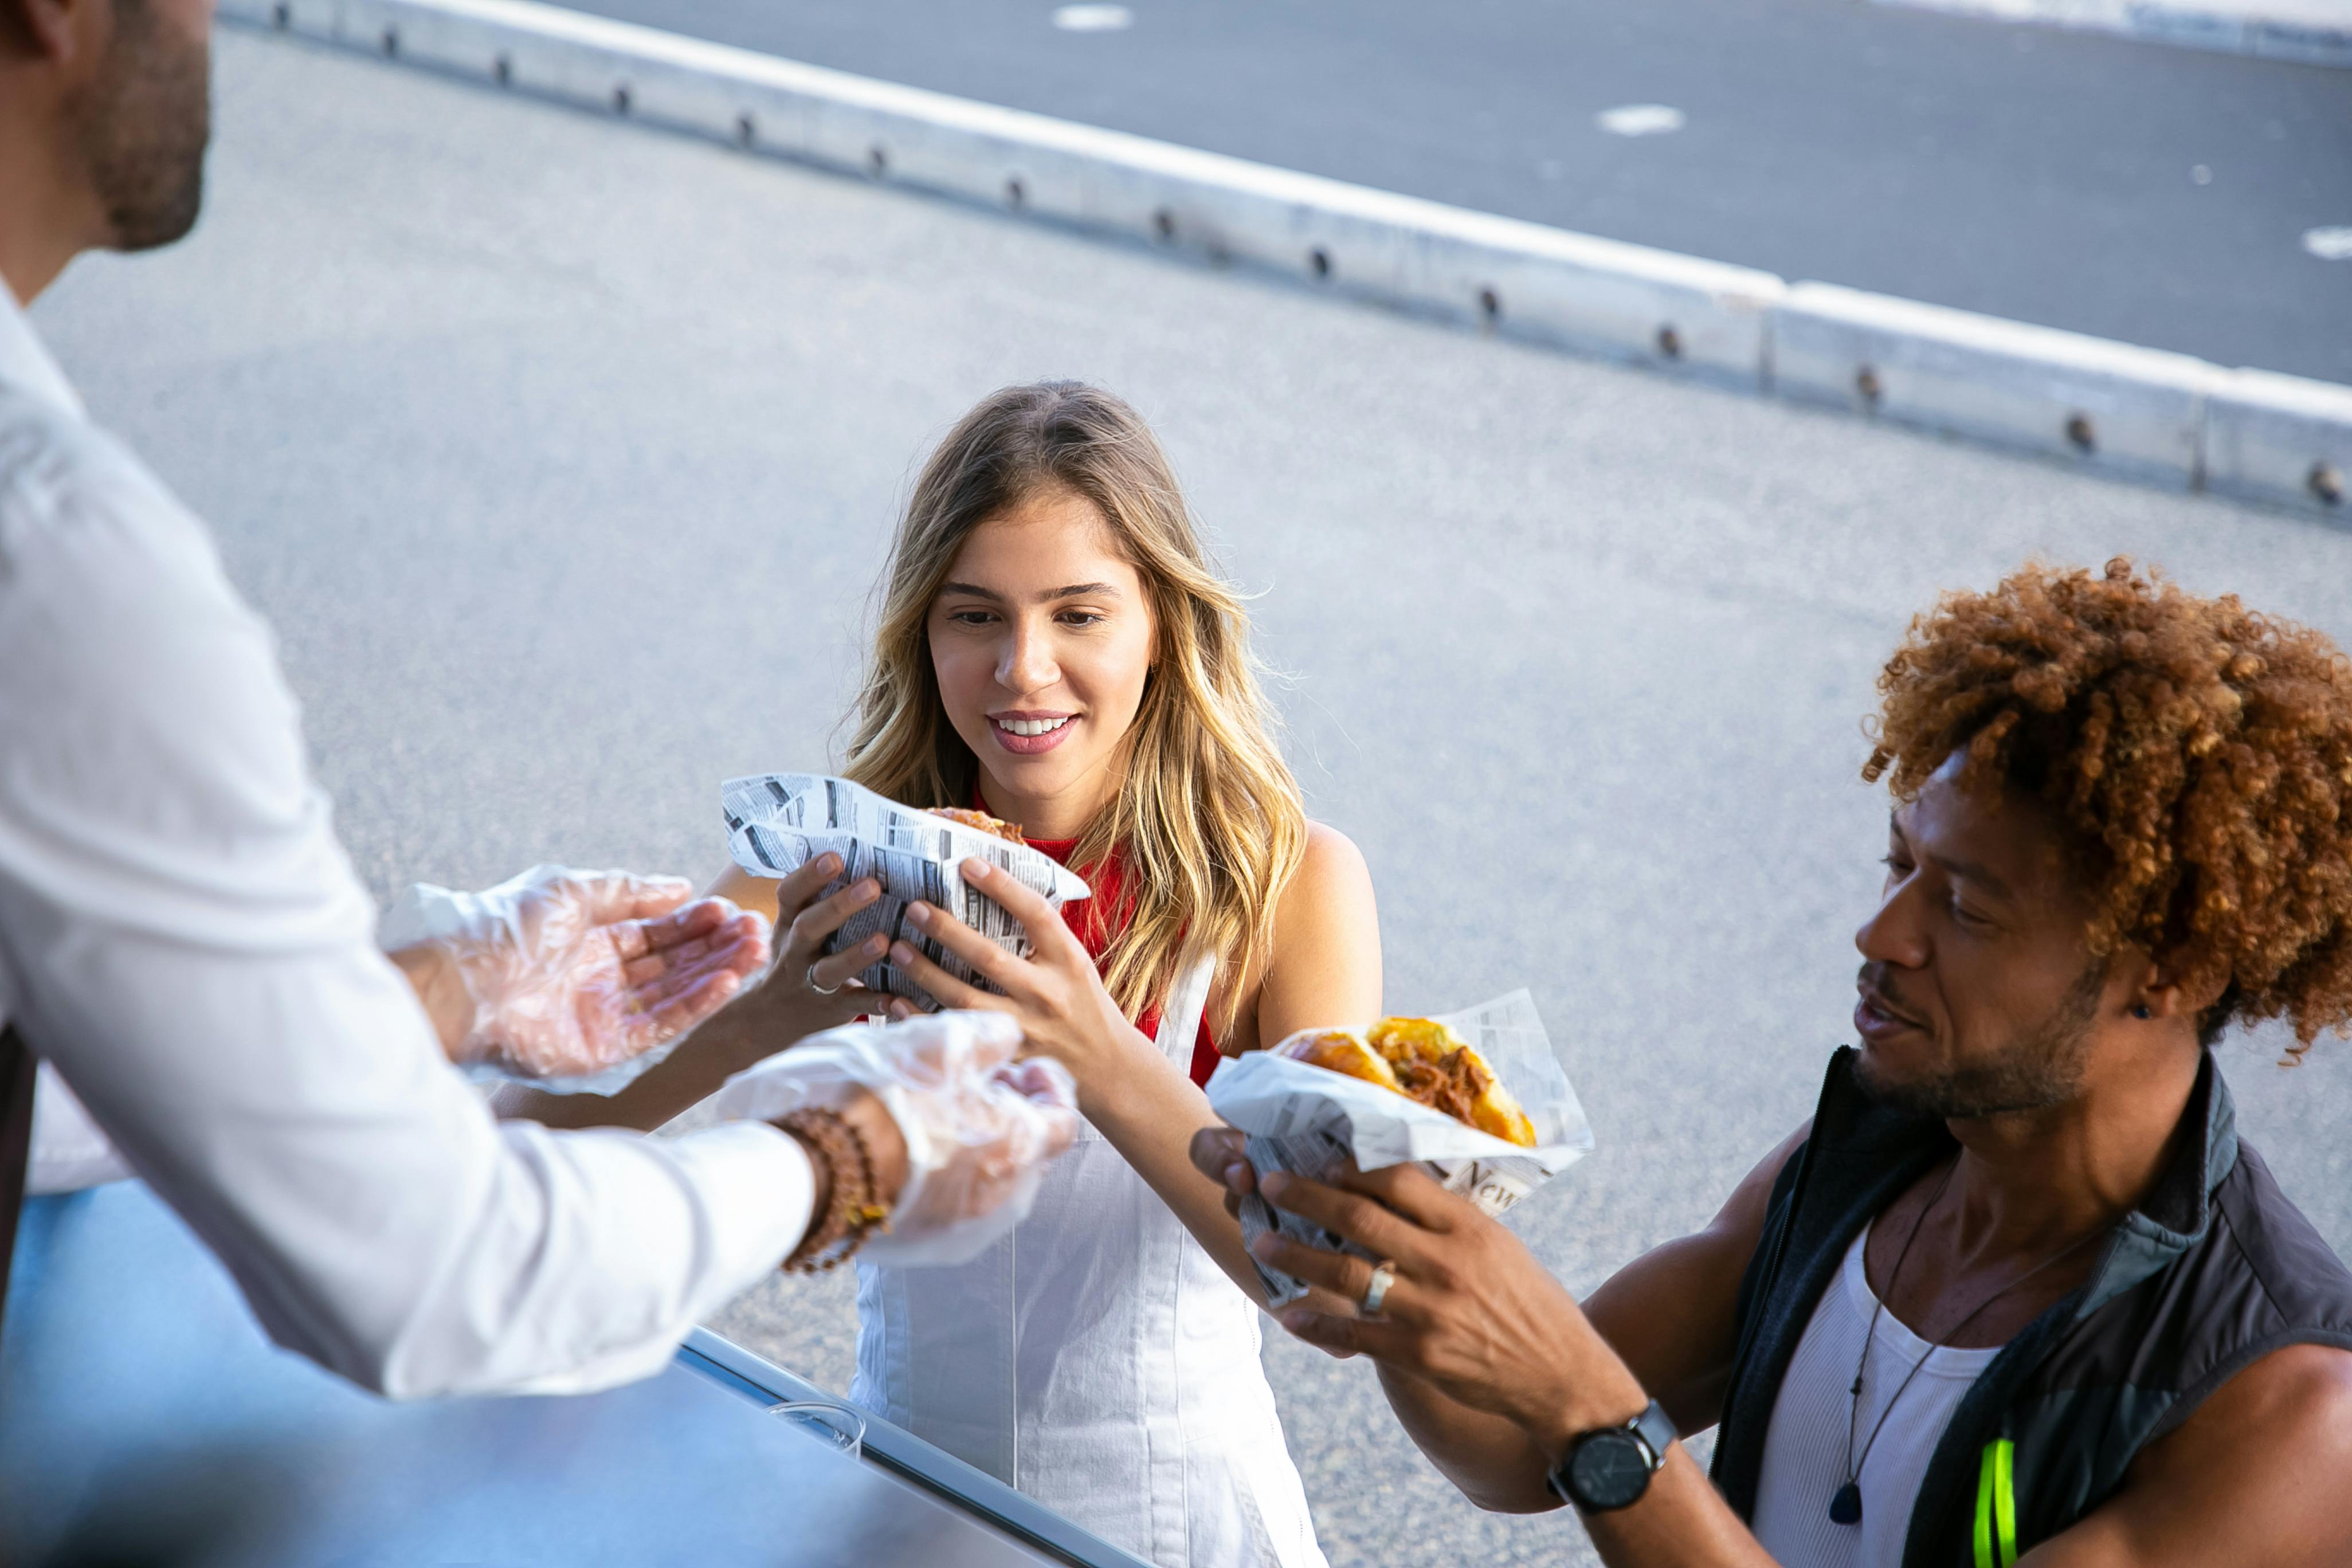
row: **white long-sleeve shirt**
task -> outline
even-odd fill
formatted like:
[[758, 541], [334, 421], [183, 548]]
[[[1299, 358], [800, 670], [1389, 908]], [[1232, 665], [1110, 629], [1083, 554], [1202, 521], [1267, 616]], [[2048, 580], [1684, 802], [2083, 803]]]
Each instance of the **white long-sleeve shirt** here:
[[656, 1372], [691, 1325], [776, 1265], [806, 1229], [812, 1173], [797, 1143], [768, 1125], [739, 1122], [670, 1141], [499, 1123], [444, 1055], [409, 985], [374, 946], [376, 913], [335, 837], [268, 628], [227, 584], [209, 534], [123, 447], [95, 426], [5, 286], [0, 284], [0, 1019], [13, 1019], [45, 1064], [36, 1110], [35, 1190], [133, 1173], [150, 1183], [226, 1264], [271, 1337], [359, 1384], [399, 1397], [453, 1392], [576, 1392]]

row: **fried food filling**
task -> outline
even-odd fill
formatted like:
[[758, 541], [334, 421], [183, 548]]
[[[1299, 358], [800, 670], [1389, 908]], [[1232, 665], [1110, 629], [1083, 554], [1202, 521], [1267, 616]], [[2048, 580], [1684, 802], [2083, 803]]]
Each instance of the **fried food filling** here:
[[1276, 1047], [1277, 1053], [1390, 1089], [1477, 1130], [1523, 1147], [1537, 1146], [1535, 1129], [1514, 1097], [1498, 1081], [1479, 1054], [1444, 1025], [1430, 1019], [1394, 1017], [1382, 1020], [1361, 1036], [1344, 1030], [1315, 1031], [1296, 1036]]
[[1025, 846], [1028, 842], [1021, 826], [976, 810], [959, 808], [935, 808], [929, 814], [942, 817], [964, 826], [991, 835], [1018, 845]]
[[1475, 1110], [1480, 1099], [1493, 1088], [1493, 1079], [1465, 1047], [1452, 1052], [1433, 1062], [1414, 1059], [1396, 1064], [1394, 1070], [1403, 1093], [1466, 1124], [1475, 1125]]

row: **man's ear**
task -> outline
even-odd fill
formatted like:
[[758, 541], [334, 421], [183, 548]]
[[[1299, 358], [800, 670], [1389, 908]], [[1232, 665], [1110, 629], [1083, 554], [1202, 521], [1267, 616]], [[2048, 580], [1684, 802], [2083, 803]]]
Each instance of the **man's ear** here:
[[83, 34], [91, 20], [88, 15], [97, 5], [110, 4], [112, 0], [0, 0], [0, 58], [23, 63], [43, 60], [67, 64], [83, 47]]
[[2132, 994], [2134, 1007], [2144, 1009], [2150, 1019], [2188, 1019], [2193, 1022], [2219, 999], [2227, 984], [2227, 973], [2214, 975], [2184, 975], [2174, 966], [2147, 959]]

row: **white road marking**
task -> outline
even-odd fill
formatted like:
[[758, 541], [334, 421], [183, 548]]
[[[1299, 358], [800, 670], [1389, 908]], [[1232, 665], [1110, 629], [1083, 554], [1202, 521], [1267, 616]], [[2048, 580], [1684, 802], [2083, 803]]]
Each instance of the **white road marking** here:
[[2310, 228], [2301, 236], [2303, 247], [2312, 255], [2325, 260], [2352, 260], [2352, 226], [2331, 226]]
[[1129, 8], [1119, 4], [1066, 4], [1053, 11], [1051, 20], [1055, 27], [1068, 31], [1089, 32], [1121, 30], [1130, 26], [1133, 17]]
[[1684, 127], [1686, 118], [1680, 110], [1659, 104], [1633, 104], [1609, 109], [1596, 116], [1596, 122], [1603, 132], [1624, 137], [1637, 137], [1674, 132]]

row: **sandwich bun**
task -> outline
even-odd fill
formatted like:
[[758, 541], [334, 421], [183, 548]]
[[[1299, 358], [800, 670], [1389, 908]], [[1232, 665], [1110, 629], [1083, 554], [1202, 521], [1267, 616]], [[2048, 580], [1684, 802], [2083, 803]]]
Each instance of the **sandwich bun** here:
[[1292, 1036], [1272, 1048], [1272, 1053], [1369, 1082], [1451, 1116], [1468, 1126], [1525, 1149], [1538, 1145], [1534, 1127], [1515, 1098], [1500, 1083], [1482, 1057], [1444, 1025], [1426, 1018], [1391, 1017], [1362, 1032], [1341, 1029], [1309, 1030]]
[[1273, 1054], [1349, 1075], [1402, 1095], [1406, 1092], [1389, 1063], [1359, 1035], [1348, 1030], [1321, 1030], [1294, 1035], [1273, 1048]]

